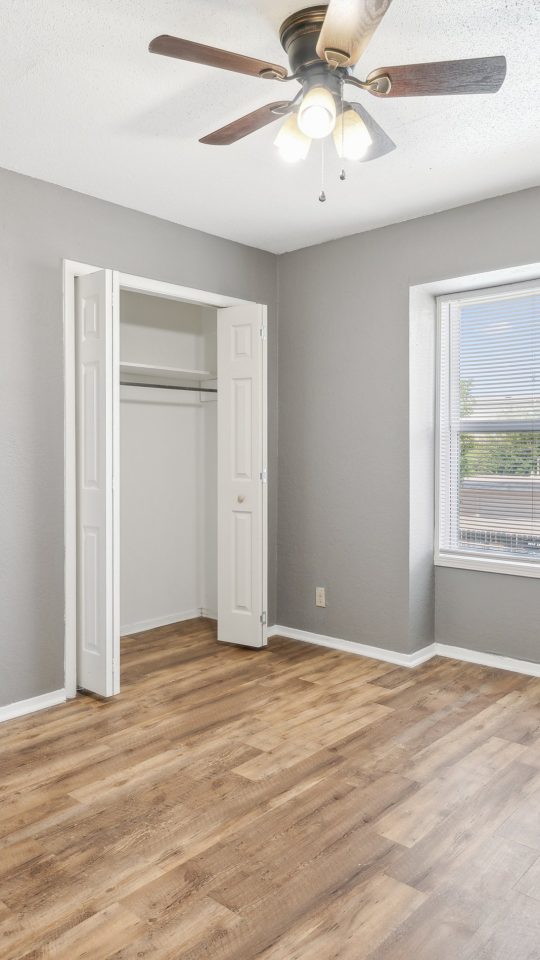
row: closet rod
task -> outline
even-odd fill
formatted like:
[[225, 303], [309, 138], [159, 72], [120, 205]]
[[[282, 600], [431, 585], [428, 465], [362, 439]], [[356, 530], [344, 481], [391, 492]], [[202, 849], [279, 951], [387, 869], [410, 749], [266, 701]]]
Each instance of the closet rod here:
[[219, 391], [215, 388], [208, 388], [196, 386], [183, 386], [171, 384], [157, 384], [142, 382], [134, 383], [132, 382], [120, 381], [120, 386], [145, 387], [157, 389], [167, 389], [185, 391], [191, 391], [212, 393], [216, 393]]

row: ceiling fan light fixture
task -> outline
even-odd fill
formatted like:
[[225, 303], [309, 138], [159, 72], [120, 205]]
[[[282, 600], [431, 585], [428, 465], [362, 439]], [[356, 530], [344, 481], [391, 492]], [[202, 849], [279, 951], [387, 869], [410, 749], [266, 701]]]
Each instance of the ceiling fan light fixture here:
[[372, 143], [372, 138], [365, 123], [355, 110], [349, 107], [342, 112], [337, 119], [333, 134], [335, 146], [339, 157], [348, 160], [362, 160]]
[[323, 86], [315, 86], [310, 88], [303, 98], [298, 115], [298, 125], [302, 133], [313, 139], [321, 139], [329, 135], [334, 128], [336, 121], [336, 107], [334, 98], [331, 92]]
[[274, 143], [278, 150], [282, 159], [290, 163], [297, 162], [306, 158], [311, 145], [311, 139], [307, 136], [299, 129], [297, 113], [294, 113], [287, 117], [280, 128]]
[[[365, 79], [356, 78], [351, 71], [364, 52], [394, 0], [327, 0], [322, 3], [294, 12], [281, 23], [279, 38], [289, 62], [289, 67], [165, 34], [155, 37], [148, 47], [152, 53], [250, 76], [282, 82], [296, 81], [301, 87], [291, 99], [269, 102], [200, 139], [202, 144], [231, 145], [281, 118], [290, 117], [282, 125], [275, 142], [282, 158], [290, 163], [306, 159], [313, 139], [323, 140], [332, 134], [338, 155], [343, 160], [374, 160], [396, 150], [396, 145], [361, 103], [344, 101], [343, 88], [350, 85], [381, 99], [496, 93], [506, 77], [506, 58], [501, 55], [380, 67], [371, 71]], [[324, 170], [325, 151], [320, 151], [322, 174]], [[347, 179], [343, 162], [340, 179]], [[326, 199], [323, 189], [319, 200]]]

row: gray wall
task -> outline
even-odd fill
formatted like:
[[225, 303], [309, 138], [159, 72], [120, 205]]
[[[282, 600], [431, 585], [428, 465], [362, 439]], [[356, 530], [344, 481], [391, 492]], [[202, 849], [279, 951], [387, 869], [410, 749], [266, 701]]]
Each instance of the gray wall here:
[[[279, 310], [279, 426], [278, 624], [406, 652], [426, 643], [425, 628], [433, 598], [425, 597], [422, 617], [412, 606], [421, 602], [410, 579], [411, 547], [410, 525], [409, 320], [409, 290], [410, 286], [539, 261], [540, 188], [536, 188], [283, 255], [278, 260]], [[436, 579], [436, 638], [447, 643], [539, 660], [538, 623], [540, 588], [539, 580], [439, 568]], [[327, 609], [315, 608], [315, 586], [327, 586]], [[423, 636], [417, 637], [420, 619]]]
[[540, 661], [540, 581], [535, 579], [448, 568], [437, 568], [435, 577], [436, 587], [436, 639], [441, 642], [536, 662]]
[[16, 174], [0, 170], [0, 310], [1, 336], [0, 461], [1, 481], [0, 526], [2, 541], [0, 562], [0, 705], [63, 687], [63, 445], [62, 258], [66, 258], [269, 304], [269, 365], [270, 623], [275, 605], [275, 563], [277, 427], [276, 404], [276, 260], [273, 255], [227, 241]]

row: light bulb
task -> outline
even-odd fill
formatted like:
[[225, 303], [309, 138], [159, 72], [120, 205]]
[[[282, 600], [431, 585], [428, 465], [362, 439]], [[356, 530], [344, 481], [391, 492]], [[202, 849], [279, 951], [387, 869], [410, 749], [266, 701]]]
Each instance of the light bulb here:
[[337, 119], [333, 135], [338, 157], [349, 160], [359, 160], [364, 156], [372, 143], [372, 139], [364, 122], [355, 110], [348, 107]]
[[295, 162], [305, 159], [311, 145], [311, 140], [299, 129], [297, 115], [293, 112], [284, 122], [280, 128], [274, 143], [283, 159], [288, 162]]
[[301, 104], [298, 117], [298, 124], [300, 129], [306, 136], [318, 139], [328, 136], [333, 130], [336, 120], [336, 110], [334, 98], [328, 90], [320, 85], [310, 89], [304, 97]]

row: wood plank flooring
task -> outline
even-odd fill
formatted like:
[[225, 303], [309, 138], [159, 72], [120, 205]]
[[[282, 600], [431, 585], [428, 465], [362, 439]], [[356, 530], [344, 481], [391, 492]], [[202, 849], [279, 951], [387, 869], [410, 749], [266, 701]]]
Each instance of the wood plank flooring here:
[[260, 652], [216, 645], [213, 623], [201, 619], [124, 639], [122, 694], [106, 704], [81, 695], [69, 704], [0, 725], [0, 960], [140, 960], [531, 960], [540, 959], [540, 680], [448, 660], [436, 659], [413, 671], [278, 638]]

